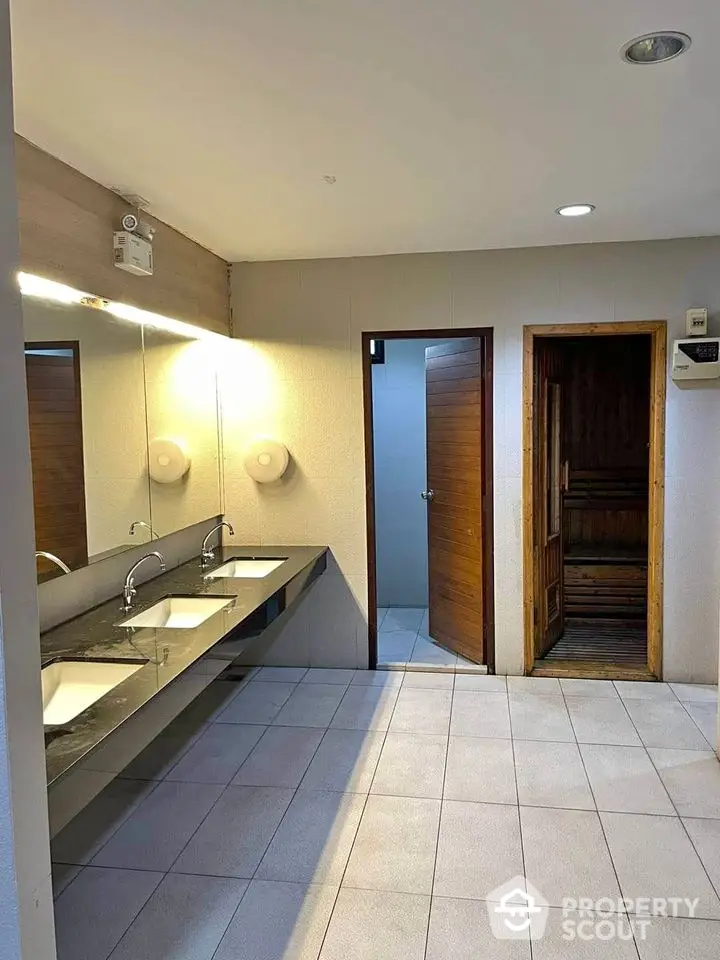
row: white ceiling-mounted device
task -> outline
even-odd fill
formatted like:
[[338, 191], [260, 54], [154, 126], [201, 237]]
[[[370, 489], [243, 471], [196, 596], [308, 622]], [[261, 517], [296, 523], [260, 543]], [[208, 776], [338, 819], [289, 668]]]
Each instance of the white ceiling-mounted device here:
[[708, 312], [707, 308], [693, 308], [686, 311], [686, 332], [688, 337], [697, 337], [699, 336], [706, 337], [708, 330]]
[[[136, 233], [127, 230], [115, 231], [113, 236], [114, 262], [118, 268], [137, 275], [149, 276], [153, 274], [153, 254], [152, 243]], [[134, 218], [132, 214], [124, 219]]]
[[720, 377], [720, 337], [696, 337], [688, 339], [676, 340], [673, 345], [672, 370], [672, 379], [676, 381], [711, 379]]

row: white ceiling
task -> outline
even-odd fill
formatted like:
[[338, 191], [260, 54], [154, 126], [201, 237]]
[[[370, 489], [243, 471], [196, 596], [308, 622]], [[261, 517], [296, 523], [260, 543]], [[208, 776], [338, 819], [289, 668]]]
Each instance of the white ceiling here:
[[[106, 185], [126, 188], [150, 198], [152, 212], [229, 260], [340, 256], [720, 234], [720, 147], [718, 50], [720, 3], [712, 0], [170, 0], [13, 0], [16, 127], [22, 135]], [[619, 47], [630, 38], [655, 29], [683, 30], [693, 37], [689, 54], [661, 66], [633, 67], [620, 61]], [[583, 220], [564, 220], [553, 213], [557, 205], [583, 201], [597, 204], [596, 214]], [[338, 178], [332, 187], [322, 180], [327, 173]]]

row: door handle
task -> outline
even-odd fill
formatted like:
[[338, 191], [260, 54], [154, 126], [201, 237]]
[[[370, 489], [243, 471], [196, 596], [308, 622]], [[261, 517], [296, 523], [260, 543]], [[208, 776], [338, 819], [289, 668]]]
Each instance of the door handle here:
[[435, 496], [434, 490], [430, 489], [429, 490], [421, 492], [421, 498], [425, 501], [432, 501]]

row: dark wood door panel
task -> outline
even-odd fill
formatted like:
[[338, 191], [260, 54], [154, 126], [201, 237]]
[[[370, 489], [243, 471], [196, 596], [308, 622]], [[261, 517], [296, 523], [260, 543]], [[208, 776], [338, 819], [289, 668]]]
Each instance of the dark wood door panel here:
[[427, 466], [428, 488], [434, 490], [434, 499], [428, 503], [429, 574], [430, 584], [430, 633], [438, 642], [478, 662], [484, 661], [483, 530], [482, 505], [483, 477], [483, 431], [482, 408], [483, 368], [482, 341], [477, 337], [429, 348], [426, 352], [427, 444]]

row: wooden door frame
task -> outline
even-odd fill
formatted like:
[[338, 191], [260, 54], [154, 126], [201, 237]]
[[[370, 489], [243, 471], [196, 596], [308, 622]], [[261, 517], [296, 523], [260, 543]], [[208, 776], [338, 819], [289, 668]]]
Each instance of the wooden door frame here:
[[483, 445], [482, 469], [483, 480], [482, 526], [484, 581], [485, 650], [488, 673], [495, 673], [493, 529], [493, 329], [486, 328], [449, 328], [422, 330], [366, 331], [362, 333], [363, 404], [365, 457], [368, 594], [368, 625], [369, 669], [377, 668], [377, 588], [375, 498], [372, 366], [370, 354], [370, 340], [453, 340], [473, 337], [483, 340], [483, 362], [484, 386], [482, 401]]
[[648, 596], [647, 631], [648, 653], [647, 670], [608, 667], [589, 672], [584, 665], [578, 664], [576, 669], [565, 665], [543, 668], [543, 674], [560, 676], [621, 675], [662, 679], [663, 639], [664, 475], [665, 471], [665, 410], [667, 375], [667, 320], [650, 321], [624, 321], [605, 323], [577, 323], [524, 326], [523, 332], [523, 579], [524, 635], [524, 672], [529, 675], [534, 670], [533, 609], [537, 584], [533, 559], [533, 507], [535, 493], [533, 479], [534, 438], [533, 431], [535, 413], [533, 384], [535, 338], [564, 337], [613, 336], [649, 334], [651, 338], [649, 476], [648, 491]]

